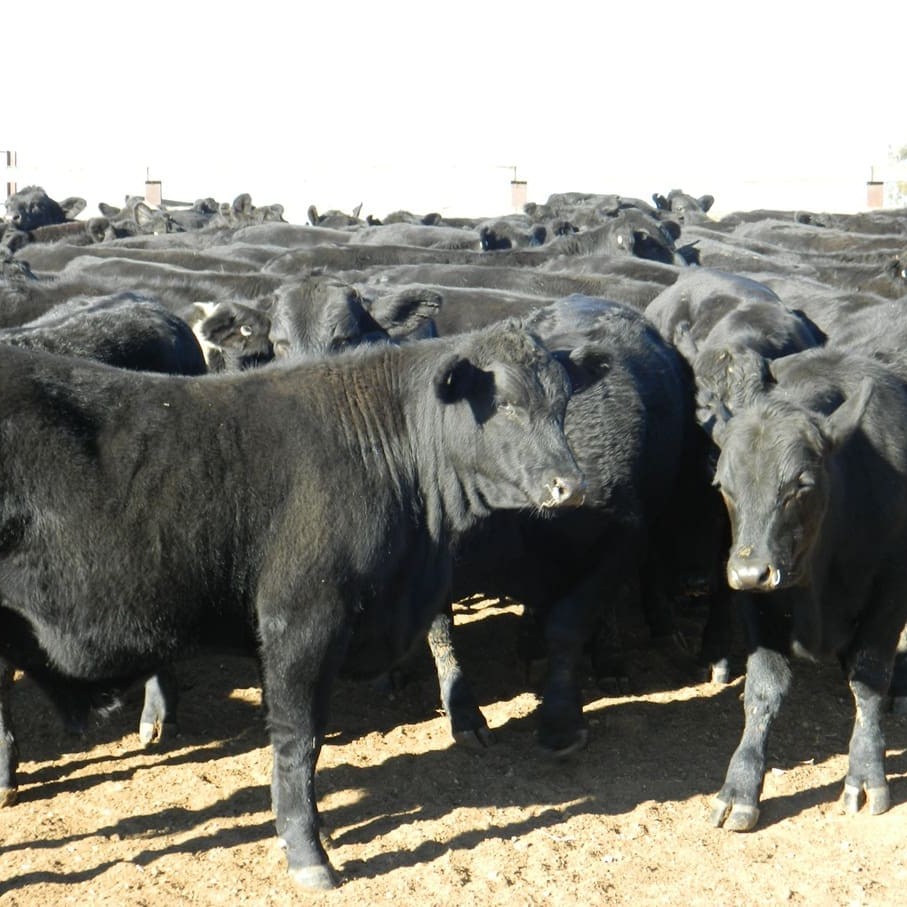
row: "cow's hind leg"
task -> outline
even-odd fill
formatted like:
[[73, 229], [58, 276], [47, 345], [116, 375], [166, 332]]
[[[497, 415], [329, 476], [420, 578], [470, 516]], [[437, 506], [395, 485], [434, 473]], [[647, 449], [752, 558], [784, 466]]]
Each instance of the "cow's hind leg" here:
[[18, 752], [12, 720], [10, 703], [14, 674], [13, 668], [0, 658], [0, 807], [11, 805], [16, 801], [17, 795], [16, 772], [18, 765]]
[[146, 682], [144, 692], [144, 702], [139, 727], [139, 735], [141, 743], [146, 745], [160, 741], [165, 733], [165, 728], [169, 728], [171, 733], [176, 731], [176, 710], [178, 699], [178, 681], [172, 668], [163, 668]]
[[610, 559], [606, 559], [570, 592], [553, 604], [544, 619], [546, 650], [548, 662], [541, 703], [538, 712], [538, 739], [541, 746], [559, 756], [568, 755], [584, 747], [588, 740], [588, 730], [583, 714], [581, 685], [579, 679], [579, 666], [587, 647], [607, 611], [615, 602], [607, 597], [622, 586], [615, 578]]
[[494, 743], [494, 738], [480, 709], [472, 689], [463, 672], [456, 654], [452, 638], [453, 620], [451, 608], [447, 608], [435, 617], [429, 630], [428, 641], [436, 668], [442, 704], [450, 722], [452, 735], [457, 742], [480, 748], [486, 747]]

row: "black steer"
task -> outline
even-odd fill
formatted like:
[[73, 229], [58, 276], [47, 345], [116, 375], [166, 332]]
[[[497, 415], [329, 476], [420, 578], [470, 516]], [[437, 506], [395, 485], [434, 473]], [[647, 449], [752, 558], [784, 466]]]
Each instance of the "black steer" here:
[[646, 314], [666, 338], [674, 342], [693, 370], [701, 405], [700, 419], [708, 418], [708, 410], [715, 400], [735, 412], [761, 391], [766, 380], [767, 361], [821, 345], [825, 339], [823, 332], [801, 312], [788, 309], [769, 287], [749, 278], [712, 269], [696, 268], [681, 274], [673, 285], [662, 291], [645, 309]]
[[907, 617], [907, 390], [902, 380], [877, 362], [840, 351], [813, 350], [776, 360], [770, 369], [777, 384], [760, 399], [725, 422], [716, 423], [715, 436], [721, 448], [715, 475], [731, 519], [732, 539], [726, 573], [731, 587], [739, 592], [749, 647], [744, 697], [745, 729], [713, 808], [712, 823], [735, 831], [750, 830], [758, 821], [768, 733], [790, 683], [789, 652], [839, 658], [857, 706], [843, 800], [849, 812], [858, 810], [865, 791], [873, 815], [889, 808], [880, 713], [888, 691], [899, 635]]
[[0, 329], [0, 343], [60, 354], [91, 358], [120, 368], [185, 375], [203, 375], [207, 370], [201, 348], [188, 324], [168, 310], [154, 297], [128, 292], [99, 297], [77, 297], [53, 307], [39, 317], [20, 326]]
[[[497, 512], [475, 525], [458, 543], [453, 582], [453, 600], [477, 593], [513, 597], [525, 605], [529, 626], [526, 639], [540, 638], [539, 652], [549, 662], [538, 718], [540, 744], [561, 755], [583, 746], [588, 735], [582, 712], [579, 669], [584, 651], [592, 645], [594, 666], [601, 680], [622, 680], [626, 673], [618, 632], [624, 619], [641, 606], [653, 635], [666, 635], [673, 631], [668, 600], [676, 573], [682, 569], [692, 525], [706, 522], [697, 497], [709, 491], [706, 471], [698, 456], [704, 436], [693, 421], [692, 382], [682, 359], [644, 316], [630, 306], [576, 294], [534, 312], [525, 321], [563, 359], [577, 382], [567, 408], [564, 430], [587, 481], [584, 505], [545, 520], [532, 513]], [[439, 671], [442, 699], [456, 739], [488, 741], [487, 728], [463, 677], [455, 666], [445, 627], [437, 623], [429, 638]], [[591, 348], [597, 351], [595, 362], [583, 353]]]
[[9, 196], [5, 202], [7, 218], [16, 230], [27, 232], [46, 226], [74, 220], [86, 206], [85, 198], [69, 197], [59, 202], [49, 196], [43, 188], [36, 186], [28, 186]]
[[230, 300], [215, 302], [197, 302], [184, 312], [185, 320], [191, 327], [200, 345], [209, 371], [213, 372], [242, 370], [266, 364], [274, 358], [274, 350], [270, 334], [272, 325], [270, 317], [265, 313], [251, 306]]
[[[0, 344], [95, 359], [121, 368], [198, 376], [206, 373], [205, 358], [189, 326], [153, 298], [131, 293], [121, 293], [109, 297], [77, 298], [54, 307], [38, 319], [18, 327], [0, 329]], [[15, 775], [18, 760], [9, 699], [13, 670], [0, 656], [0, 806], [11, 802], [15, 795]], [[165, 695], [172, 711], [176, 696], [175, 685], [166, 674], [159, 683], [155, 678], [148, 681], [146, 699], [151, 699], [144, 710], [140, 735], [146, 743], [154, 737], [158, 712], [163, 720], [167, 710], [163, 704]], [[78, 716], [67, 714], [66, 719], [72, 731], [82, 731]]]
[[10, 348], [0, 352], [0, 656], [29, 673], [68, 714], [87, 709], [100, 692], [123, 687], [198, 645], [244, 644], [254, 649], [261, 664], [274, 758], [272, 798], [292, 877], [305, 886], [331, 887], [336, 881], [320, 840], [314, 781], [333, 678], [344, 664], [359, 675], [385, 671], [424, 635], [448, 593], [452, 541], [492, 508], [548, 508], [579, 503], [583, 480], [562, 432], [569, 387], [565, 372], [532, 335], [510, 323], [462, 337], [356, 351], [325, 360], [198, 380], [128, 372], [81, 360]]

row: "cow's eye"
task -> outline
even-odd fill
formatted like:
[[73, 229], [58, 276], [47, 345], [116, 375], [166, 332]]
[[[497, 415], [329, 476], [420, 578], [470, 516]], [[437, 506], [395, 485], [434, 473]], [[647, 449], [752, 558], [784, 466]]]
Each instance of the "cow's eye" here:
[[783, 507], [788, 507], [795, 502], [802, 500], [810, 493], [815, 486], [815, 478], [811, 473], [803, 472], [798, 476], [796, 480], [788, 489], [787, 493], [783, 496], [782, 503]]
[[247, 324], [242, 324], [240, 327], [240, 334], [244, 337], [248, 337], [252, 335], [253, 331], [252, 327]]
[[497, 410], [501, 415], [505, 416], [509, 419], [514, 419], [520, 422], [520, 408], [509, 400], [499, 400], [496, 405]]
[[797, 478], [797, 491], [800, 492], [808, 491], [814, 487], [816, 483], [815, 477], [812, 473], [804, 471]]

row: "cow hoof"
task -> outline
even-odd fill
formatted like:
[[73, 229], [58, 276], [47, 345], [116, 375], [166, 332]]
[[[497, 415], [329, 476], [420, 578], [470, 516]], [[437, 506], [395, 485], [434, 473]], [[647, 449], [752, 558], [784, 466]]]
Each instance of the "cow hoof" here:
[[581, 728], [576, 735], [572, 743], [562, 746], [554, 746], [543, 744], [544, 748], [549, 751], [551, 755], [559, 759], [566, 758], [582, 750], [588, 745], [589, 733], [587, 728]]
[[[888, 811], [890, 807], [890, 793], [887, 785], [873, 788], [868, 788], [865, 793], [865, 797], [871, 815], [879, 815]], [[843, 799], [844, 808], [847, 813], [856, 814], [861, 808], [864, 798], [864, 791], [861, 786], [850, 784], [845, 784]]]
[[727, 659], [723, 659], [710, 665], [710, 682], [714, 684], [726, 685], [730, 682], [731, 676], [730, 668]]
[[713, 801], [713, 806], [710, 819], [712, 824], [716, 827], [724, 827], [725, 830], [738, 832], [751, 830], [757, 825], [760, 813], [760, 808], [743, 804], [733, 804], [717, 798]]
[[290, 874], [294, 881], [302, 887], [313, 890], [331, 890], [339, 886], [339, 881], [336, 875], [329, 866], [316, 865], [297, 869], [291, 869]]
[[161, 735], [161, 725], [157, 722], [141, 722], [139, 729], [139, 738], [142, 745], [147, 746], [153, 743], [159, 742]]
[[456, 743], [470, 749], [481, 751], [494, 745], [496, 741], [494, 735], [487, 726], [477, 728], [464, 730], [454, 731], [452, 733], [453, 738]]
[[171, 738], [179, 734], [178, 725], [172, 721], [166, 721], [162, 723], [158, 721], [153, 722], [141, 721], [139, 729], [139, 734], [140, 742], [146, 746], [159, 743], [166, 738]]
[[13, 805], [16, 803], [18, 796], [17, 788], [11, 787], [13, 788], [0, 788], [0, 808]]
[[888, 785], [876, 788], [869, 788], [867, 791], [867, 797], [869, 809], [871, 815], [879, 815], [888, 811], [890, 807], [890, 794]]
[[857, 813], [862, 805], [863, 795], [862, 787], [845, 783], [843, 798], [843, 805], [846, 812], [853, 814]]

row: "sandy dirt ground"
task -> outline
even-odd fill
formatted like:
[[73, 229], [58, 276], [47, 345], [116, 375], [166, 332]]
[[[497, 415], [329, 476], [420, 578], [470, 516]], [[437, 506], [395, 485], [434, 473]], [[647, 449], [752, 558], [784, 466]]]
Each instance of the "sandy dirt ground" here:
[[851, 697], [835, 665], [798, 664], [793, 689], [771, 737], [761, 823], [754, 833], [736, 834], [709, 826], [709, 806], [742, 730], [741, 678], [726, 686], [697, 682], [690, 663], [669, 647], [640, 643], [631, 650], [633, 696], [607, 696], [589, 681], [584, 702], [592, 736], [587, 749], [563, 761], [542, 754], [534, 739], [536, 696], [516, 655], [517, 606], [475, 602], [457, 609], [458, 642], [497, 742], [480, 752], [452, 744], [427, 658], [415, 663], [409, 683], [391, 697], [367, 684], [340, 682], [332, 699], [331, 730], [319, 762], [319, 803], [332, 837], [331, 858], [344, 883], [335, 893], [313, 894], [294, 888], [275, 840], [269, 800], [270, 755], [254, 663], [240, 658], [204, 657], [182, 665], [181, 733], [145, 750], [138, 741], [139, 690], [117, 713], [93, 725], [84, 741], [67, 737], [56, 716], [27, 679], [16, 681], [14, 710], [21, 740], [20, 802], [0, 813], [0, 907], [236, 905], [571, 905], [903, 905], [907, 899], [907, 719], [889, 714], [886, 724], [893, 809], [883, 816], [845, 815], [839, 804], [852, 719]]

